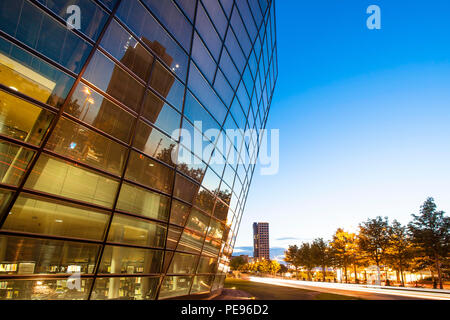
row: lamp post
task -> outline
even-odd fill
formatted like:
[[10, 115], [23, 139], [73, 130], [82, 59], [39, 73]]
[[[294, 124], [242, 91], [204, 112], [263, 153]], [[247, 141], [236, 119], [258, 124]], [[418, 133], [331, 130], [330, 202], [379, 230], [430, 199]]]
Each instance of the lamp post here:
[[[84, 121], [86, 116], [87, 115], [89, 111], [90, 105], [92, 105], [96, 102], [95, 101], [92, 97], [91, 99], [91, 92], [88, 87], [85, 87], [83, 91], [87, 96], [84, 103], [80, 113], [80, 117], [83, 114], [84, 110], [86, 107], [87, 106], [86, 112], [85, 113], [81, 120]], [[89, 102], [89, 106], [88, 104]]]

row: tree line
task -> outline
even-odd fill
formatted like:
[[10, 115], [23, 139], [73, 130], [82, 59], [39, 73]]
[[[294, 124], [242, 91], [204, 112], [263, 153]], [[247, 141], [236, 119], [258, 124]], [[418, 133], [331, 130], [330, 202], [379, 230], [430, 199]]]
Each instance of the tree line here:
[[[326, 276], [326, 270], [330, 267], [343, 269], [343, 277], [348, 283], [348, 269], [354, 271], [356, 283], [361, 282], [357, 277], [357, 268], [376, 265], [378, 276], [377, 282], [380, 283], [381, 274], [380, 267], [385, 265], [396, 271], [402, 286], [406, 285], [404, 272], [409, 271], [415, 272], [426, 269], [431, 271], [434, 279], [434, 286], [443, 289], [443, 283], [444, 273], [448, 273], [449, 267], [450, 219], [443, 211], [438, 211], [433, 198], [428, 198], [421, 207], [419, 215], [412, 215], [412, 219], [407, 225], [403, 225], [396, 220], [389, 222], [388, 217], [377, 217], [360, 223], [358, 233], [347, 232], [339, 227], [329, 242], [321, 238], [314, 239], [311, 243], [307, 242], [303, 243], [299, 246], [291, 245], [285, 253], [285, 261], [295, 268], [297, 276], [300, 268], [305, 270], [310, 281], [312, 277], [312, 270], [317, 267], [322, 269], [323, 282]], [[390, 284], [386, 276], [386, 285]]]

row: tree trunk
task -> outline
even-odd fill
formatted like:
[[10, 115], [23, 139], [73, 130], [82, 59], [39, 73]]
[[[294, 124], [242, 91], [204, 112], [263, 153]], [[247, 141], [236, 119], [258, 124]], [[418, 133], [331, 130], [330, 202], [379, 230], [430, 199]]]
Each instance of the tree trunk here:
[[344, 271], [345, 275], [344, 273], [345, 279], [345, 283], [348, 283], [348, 277], [347, 270], [347, 266], [348, 265], [344, 264]]
[[323, 282], [326, 282], [326, 266], [324, 265], [322, 266], [323, 274]]
[[356, 264], [352, 264], [354, 265], [354, 267], [355, 281], [358, 285], [359, 281], [357, 275], [357, 271]]
[[441, 289], [443, 289], [443, 286], [442, 277], [440, 263], [439, 259], [436, 255], [435, 262], [438, 275], [439, 287]]
[[402, 264], [400, 264], [400, 272], [401, 282], [401, 286], [403, 287], [405, 286], [404, 275]]

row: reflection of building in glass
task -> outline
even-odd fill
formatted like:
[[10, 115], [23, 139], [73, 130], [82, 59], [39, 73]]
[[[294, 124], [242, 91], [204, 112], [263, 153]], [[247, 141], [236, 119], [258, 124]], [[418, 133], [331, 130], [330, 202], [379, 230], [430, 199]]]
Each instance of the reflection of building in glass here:
[[254, 259], [259, 260], [263, 259], [270, 260], [270, 256], [269, 233], [269, 223], [259, 222], [261, 223], [254, 223], [253, 226], [254, 248]]
[[[216, 165], [171, 134], [180, 127], [194, 133], [196, 120], [222, 131], [235, 128], [260, 130], [265, 127], [277, 75], [277, 61], [274, 2], [266, 0], [223, 1], [219, 0], [167, 1], [146, 0], [84, 1], [79, 3], [84, 17], [80, 32], [75, 33], [62, 23], [69, 1], [56, 1], [38, 5], [29, 0], [3, 0], [0, 4], [0, 299], [166, 299], [189, 295], [206, 295], [218, 292], [223, 286], [255, 165], [230, 162], [231, 150], [213, 150], [227, 161]], [[254, 159], [258, 156], [249, 145], [258, 143], [251, 140], [241, 146], [237, 141], [232, 142], [235, 153], [242, 159]], [[198, 163], [174, 163], [170, 155], [178, 150], [182, 150], [200, 159]], [[69, 278], [73, 275], [81, 275], [80, 287], [74, 287]]]

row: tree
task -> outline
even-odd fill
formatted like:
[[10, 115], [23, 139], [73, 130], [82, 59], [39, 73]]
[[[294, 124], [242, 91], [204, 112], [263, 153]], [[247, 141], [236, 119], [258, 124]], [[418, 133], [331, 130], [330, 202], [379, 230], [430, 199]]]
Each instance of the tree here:
[[[389, 235], [388, 231], [389, 225], [387, 217], [383, 218], [379, 216], [374, 219], [369, 219], [365, 222], [359, 225], [360, 232], [359, 233], [359, 245], [362, 251], [366, 253], [371, 260], [376, 264], [378, 271], [378, 284], [380, 284], [381, 279], [380, 264], [385, 260], [386, 254], [386, 250], [389, 244]], [[385, 284], [388, 285], [388, 280]]]
[[386, 250], [386, 257], [388, 261], [397, 272], [397, 275], [400, 275], [401, 286], [405, 285], [404, 275], [404, 271], [409, 265], [414, 255], [413, 249], [408, 235], [406, 226], [402, 226], [397, 220], [394, 220], [388, 229], [389, 237], [389, 242], [388, 246]]
[[298, 256], [300, 264], [303, 267], [307, 270], [308, 280], [312, 280], [312, 270], [315, 266], [314, 260], [313, 258], [311, 245], [308, 243], [303, 243], [299, 249], [298, 252]]
[[416, 215], [412, 214], [413, 220], [407, 225], [412, 238], [412, 242], [419, 247], [422, 254], [434, 262], [434, 266], [438, 274], [439, 287], [443, 290], [442, 273], [442, 264], [448, 260], [450, 237], [450, 218], [443, 215], [446, 213], [443, 211], [437, 211], [434, 199], [430, 197], [425, 201], [420, 210], [420, 215]]
[[279, 261], [274, 260], [270, 260], [269, 263], [269, 267], [270, 271], [274, 276], [279, 271], [281, 267], [279, 263], [277, 262]]
[[287, 251], [285, 251], [285, 256], [284, 261], [285, 261], [294, 267], [296, 271], [296, 276], [298, 280], [299, 278], [298, 270], [301, 266], [301, 263], [299, 257], [299, 249], [297, 245], [292, 245], [294, 246], [289, 246]]
[[279, 273], [283, 274], [288, 272], [290, 270], [285, 266], [287, 265], [281, 264], [280, 265]]
[[246, 260], [241, 256], [232, 257], [232, 258], [230, 262], [230, 266], [231, 270], [241, 270], [244, 265], [246, 265]]
[[312, 252], [312, 258], [315, 265], [321, 266], [323, 275], [323, 280], [325, 283], [326, 279], [326, 271], [327, 267], [331, 264], [328, 244], [321, 238], [316, 238], [313, 242], [311, 246]]
[[346, 284], [348, 281], [347, 269], [351, 259], [353, 253], [352, 249], [354, 245], [355, 239], [355, 235], [351, 233], [345, 232], [342, 228], [338, 228], [336, 232], [333, 236], [333, 240], [329, 243], [332, 251], [334, 265], [340, 267], [344, 268], [344, 274]]

